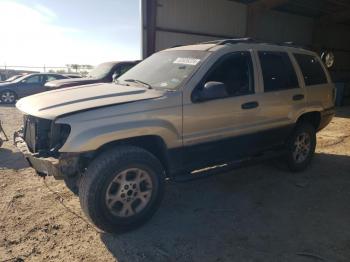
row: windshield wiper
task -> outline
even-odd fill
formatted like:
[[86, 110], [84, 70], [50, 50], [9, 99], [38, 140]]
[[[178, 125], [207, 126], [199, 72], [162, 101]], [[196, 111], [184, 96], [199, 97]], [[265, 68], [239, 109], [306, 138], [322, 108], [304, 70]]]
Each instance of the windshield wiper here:
[[152, 86], [149, 84], [145, 82], [139, 80], [133, 79], [127, 79], [123, 81], [128, 82], [129, 82], [141, 84], [149, 89], [152, 89]]

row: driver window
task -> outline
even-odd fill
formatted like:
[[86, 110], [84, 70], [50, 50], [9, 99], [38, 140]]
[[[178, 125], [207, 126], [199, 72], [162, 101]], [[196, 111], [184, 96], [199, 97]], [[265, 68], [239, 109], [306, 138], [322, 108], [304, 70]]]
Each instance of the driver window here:
[[34, 84], [40, 84], [42, 79], [41, 80], [41, 76], [37, 75], [31, 77], [29, 77], [24, 80], [25, 83]]
[[213, 70], [211, 71], [206, 79], [205, 83], [214, 81], [215, 82], [221, 82], [225, 84], [227, 93], [231, 96], [238, 96], [250, 94], [254, 93], [253, 68], [252, 63], [251, 56], [249, 52], [238, 52], [225, 57], [215, 65]]

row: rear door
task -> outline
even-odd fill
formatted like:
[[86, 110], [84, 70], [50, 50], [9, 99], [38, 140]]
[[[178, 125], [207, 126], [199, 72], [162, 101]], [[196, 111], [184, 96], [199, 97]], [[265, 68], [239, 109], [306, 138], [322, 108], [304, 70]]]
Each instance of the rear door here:
[[301, 71], [306, 91], [308, 95], [308, 107], [321, 107], [324, 109], [328, 109], [334, 106], [333, 100], [334, 102], [334, 88], [331, 82], [330, 78], [327, 74], [325, 69], [320, 59], [314, 55], [298, 53], [293, 53], [294, 56]]
[[275, 51], [257, 50], [256, 54], [260, 67], [260, 83], [263, 88], [263, 91], [261, 100], [261, 106], [263, 110], [261, 116], [263, 120], [262, 124], [266, 130], [280, 130], [280, 132], [274, 132], [274, 143], [278, 144], [284, 142], [289, 133], [290, 129], [294, 126], [295, 118], [305, 107], [306, 103], [306, 95], [305, 90], [301, 84], [300, 86], [300, 76], [296, 74], [295, 65], [295, 61], [291, 59], [291, 54], [284, 51]]

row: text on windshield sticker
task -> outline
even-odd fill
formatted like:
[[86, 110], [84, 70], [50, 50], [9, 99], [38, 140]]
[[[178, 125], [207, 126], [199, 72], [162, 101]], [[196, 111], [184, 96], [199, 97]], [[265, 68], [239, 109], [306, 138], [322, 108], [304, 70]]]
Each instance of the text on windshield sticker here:
[[195, 66], [196, 65], [200, 62], [200, 59], [192, 58], [182, 58], [180, 57], [176, 59], [173, 63], [176, 64], [191, 65]]

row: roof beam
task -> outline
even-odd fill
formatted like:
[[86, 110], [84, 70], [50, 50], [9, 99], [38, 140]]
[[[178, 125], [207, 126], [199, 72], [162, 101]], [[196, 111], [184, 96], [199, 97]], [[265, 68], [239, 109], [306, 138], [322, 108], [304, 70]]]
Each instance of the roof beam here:
[[143, 55], [144, 57], [145, 58], [151, 55], [155, 52], [156, 46], [156, 27], [157, 7], [157, 1], [155, 0], [146, 0], [146, 40], [147, 38], [146, 47], [146, 54]]

